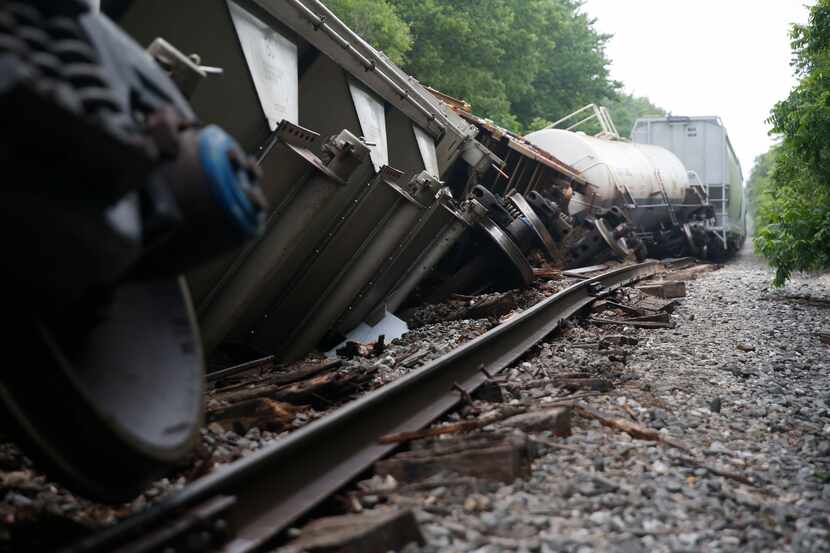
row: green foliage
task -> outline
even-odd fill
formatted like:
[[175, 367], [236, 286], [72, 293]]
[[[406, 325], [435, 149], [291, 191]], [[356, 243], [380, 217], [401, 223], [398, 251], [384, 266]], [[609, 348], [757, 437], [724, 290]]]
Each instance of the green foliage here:
[[782, 286], [793, 272], [830, 268], [830, 163], [830, 0], [819, 0], [810, 10], [809, 23], [803, 26], [797, 25], [792, 27], [793, 68], [801, 80], [788, 98], [776, 104], [772, 111], [773, 132], [782, 135], [783, 141], [772, 153], [772, 172], [767, 168], [768, 181], [760, 175], [759, 186], [751, 192], [756, 212], [755, 248], [777, 269], [774, 285]]
[[826, 180], [830, 175], [830, 101], [830, 0], [820, 0], [811, 10], [808, 25], [794, 25], [791, 32], [793, 53], [793, 65], [800, 81], [788, 98], [776, 104], [772, 111], [771, 121], [774, 127], [774, 132], [783, 134], [785, 143], [797, 153], [816, 177]]
[[756, 219], [764, 193], [769, 192], [772, 188], [772, 174], [775, 166], [775, 162], [780, 146], [773, 146], [769, 151], [756, 157], [753, 166], [750, 177], [746, 183], [747, 211], [752, 219]]
[[393, 5], [386, 0], [326, 0], [326, 5], [355, 32], [377, 49], [382, 51], [393, 62], [400, 65], [406, 62], [406, 55], [412, 47], [412, 38], [408, 24], [401, 19]]
[[[517, 22], [510, 0], [392, 0], [411, 29], [414, 39], [413, 47], [404, 69], [423, 82], [452, 96], [463, 98], [472, 104], [476, 112], [514, 129], [518, 122], [512, 113], [509, 95], [512, 86], [501, 72], [505, 70], [509, 71], [508, 62], [516, 52], [516, 45], [510, 45], [505, 38]], [[511, 68], [520, 75], [538, 62], [531, 56]]]
[[537, 2], [534, 11], [543, 23], [547, 32], [538, 43], [536, 53], [542, 61], [525, 94], [513, 98], [514, 111], [523, 125], [529, 125], [534, 119], [541, 118], [554, 121], [590, 103], [601, 103], [605, 98], [614, 98], [621, 84], [609, 78], [609, 61], [605, 53], [605, 46], [611, 35], [599, 34], [593, 27], [595, 21], [581, 11], [582, 2], [571, 0], [547, 0]]
[[638, 118], [645, 117], [661, 117], [666, 115], [666, 110], [655, 105], [647, 98], [624, 93], [619, 95], [615, 98], [605, 104], [608, 108], [619, 133], [621, 137], [629, 138], [635, 122]]
[[522, 132], [535, 119], [554, 120], [586, 103], [613, 95], [619, 84], [608, 79], [608, 61], [603, 50], [608, 37], [593, 29], [593, 21], [580, 11], [581, 3], [574, 0], [390, 0], [411, 29], [413, 46], [404, 69], [425, 83], [448, 94], [470, 102], [475, 112], [511, 130]]
[[830, 267], [830, 187], [818, 183], [799, 152], [794, 150], [785, 143], [776, 151], [774, 167], [769, 181], [761, 186], [757, 196], [756, 219], [757, 230], [754, 240], [757, 251], [766, 257], [776, 269], [774, 286], [782, 286], [790, 277], [792, 272], [816, 270]]
[[353, 29], [422, 82], [445, 93], [469, 101], [476, 113], [516, 132], [535, 130], [589, 103], [610, 103], [621, 133], [627, 136], [636, 117], [664, 112], [646, 99], [618, 93], [621, 84], [610, 79], [605, 48], [609, 36], [595, 31], [594, 20], [582, 12], [582, 0], [327, 0], [327, 5]]

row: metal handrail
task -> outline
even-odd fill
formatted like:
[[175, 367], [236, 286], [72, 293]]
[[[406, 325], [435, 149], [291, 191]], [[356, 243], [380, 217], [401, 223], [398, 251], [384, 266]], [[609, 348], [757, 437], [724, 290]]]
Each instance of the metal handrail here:
[[591, 114], [565, 128], [564, 130], [572, 131], [590, 121], [596, 119], [603, 130], [595, 136], [617, 140], [621, 138], [619, 134], [607, 107], [597, 105], [592, 103], [585, 106], [569, 114], [544, 128], [549, 129], [559, 128], [560, 125], [574, 118], [578, 115], [586, 111], [592, 111]]

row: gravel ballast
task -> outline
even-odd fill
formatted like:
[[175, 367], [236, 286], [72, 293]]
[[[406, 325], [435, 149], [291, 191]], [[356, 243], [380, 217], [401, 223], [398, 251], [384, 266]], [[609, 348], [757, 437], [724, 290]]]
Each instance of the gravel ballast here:
[[[689, 452], [651, 441], [639, 440], [586, 418], [574, 416], [573, 436], [563, 439], [542, 435], [535, 437], [555, 444], [541, 447], [530, 477], [507, 485], [437, 474], [434, 487], [419, 485], [417, 492], [392, 494], [390, 502], [415, 510], [428, 544], [406, 551], [494, 553], [500, 551], [589, 552], [776, 551], [811, 552], [830, 551], [830, 351], [816, 333], [830, 327], [830, 276], [797, 276], [783, 289], [771, 289], [772, 271], [747, 251], [721, 269], [687, 283], [688, 295], [672, 314], [674, 329], [639, 329], [617, 326], [602, 328], [584, 323], [562, 332], [509, 371], [507, 390], [513, 402], [551, 402], [561, 390], [539, 384], [540, 377], [581, 371], [611, 379], [614, 389], [583, 400], [581, 404], [659, 431], [661, 435], [690, 447]], [[633, 338], [615, 355], [589, 346], [613, 333]]]

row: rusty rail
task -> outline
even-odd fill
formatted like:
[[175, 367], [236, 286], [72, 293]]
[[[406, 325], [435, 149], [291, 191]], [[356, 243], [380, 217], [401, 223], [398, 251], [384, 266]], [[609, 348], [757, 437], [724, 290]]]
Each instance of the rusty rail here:
[[168, 544], [185, 542], [205, 550], [240, 553], [258, 550], [266, 546], [293, 522], [348, 483], [396, 446], [377, 442], [382, 435], [421, 429], [454, 407], [460, 401], [462, 393], [471, 393], [489, 377], [506, 368], [533, 346], [558, 327], [560, 323], [603, 295], [656, 273], [660, 265], [656, 260], [616, 269], [578, 283], [539, 303], [475, 339], [397, 380], [349, 404], [249, 457], [192, 484], [151, 509], [105, 532], [94, 535], [66, 549], [65, 553], [91, 553], [105, 551], [140, 553], [159, 550]]

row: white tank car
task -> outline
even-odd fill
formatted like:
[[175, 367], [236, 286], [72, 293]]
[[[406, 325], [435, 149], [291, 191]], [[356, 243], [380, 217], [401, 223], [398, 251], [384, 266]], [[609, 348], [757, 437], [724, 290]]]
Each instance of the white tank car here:
[[671, 215], [666, 203], [666, 196], [677, 211], [681, 211], [689, 186], [688, 172], [680, 159], [671, 152], [661, 147], [592, 137], [583, 133], [557, 129], [545, 129], [528, 134], [525, 138], [532, 144], [549, 152], [557, 158], [577, 170], [593, 187], [594, 195], [574, 194], [570, 204], [570, 214], [576, 215], [595, 207], [606, 208], [616, 205], [624, 206], [633, 222], [645, 230], [651, 230], [661, 222], [671, 223]]

